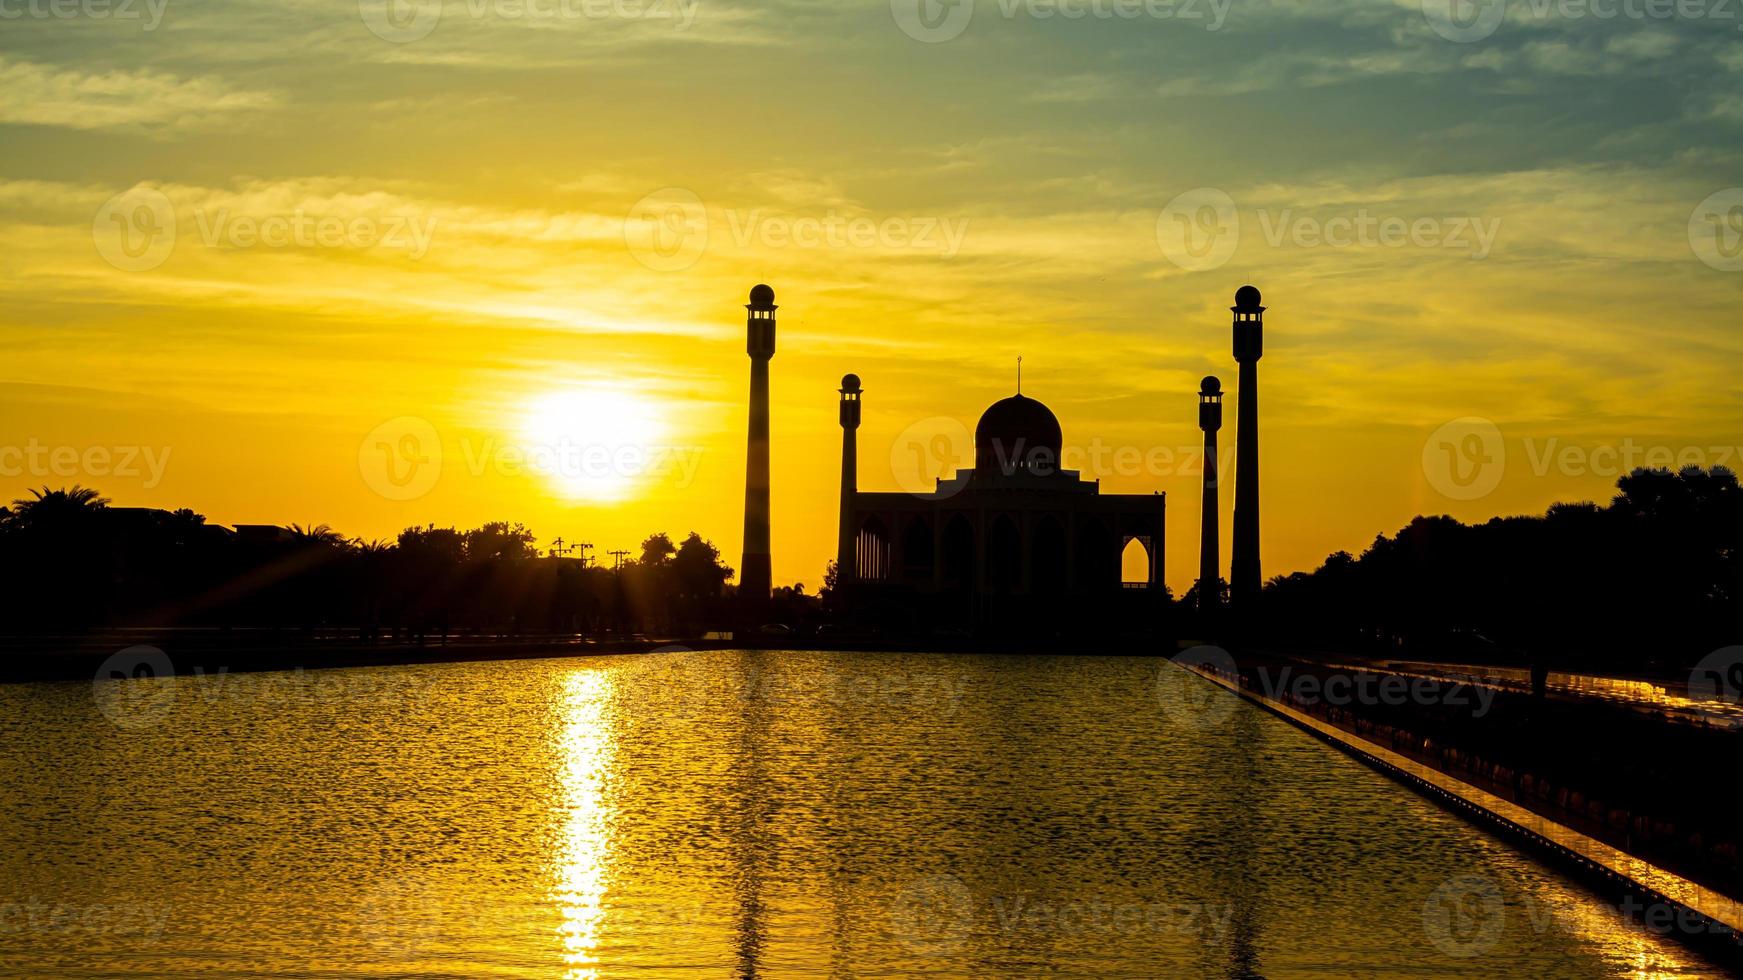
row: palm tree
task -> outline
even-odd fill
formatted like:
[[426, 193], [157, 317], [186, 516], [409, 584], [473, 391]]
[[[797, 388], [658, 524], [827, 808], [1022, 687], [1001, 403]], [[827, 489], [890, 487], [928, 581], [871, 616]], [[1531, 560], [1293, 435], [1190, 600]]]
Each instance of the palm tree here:
[[105, 509], [110, 501], [94, 490], [76, 485], [70, 489], [50, 490], [45, 486], [40, 490], [31, 489], [31, 498], [15, 500], [10, 523], [14, 529], [30, 535], [58, 539], [72, 547], [80, 547], [87, 543], [84, 539], [95, 530], [91, 519]]
[[35, 525], [72, 515], [84, 515], [106, 508], [110, 502], [108, 498], [101, 497], [96, 490], [76, 485], [69, 489], [50, 490], [45, 486], [40, 490], [30, 489], [31, 498], [14, 500], [13, 518], [22, 524]]
[[289, 529], [293, 541], [299, 545], [311, 546], [336, 546], [344, 543], [345, 539], [329, 525], [321, 524], [308, 527], [293, 523]]

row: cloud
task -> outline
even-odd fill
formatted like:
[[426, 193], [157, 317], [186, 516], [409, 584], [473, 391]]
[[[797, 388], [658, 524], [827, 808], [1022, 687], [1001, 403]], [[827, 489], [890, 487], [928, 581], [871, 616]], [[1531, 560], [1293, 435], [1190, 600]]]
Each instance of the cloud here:
[[233, 89], [211, 76], [185, 79], [152, 71], [88, 73], [0, 57], [0, 123], [54, 126], [89, 130], [125, 129], [165, 135], [232, 122], [244, 114], [269, 108], [280, 101], [271, 93]]

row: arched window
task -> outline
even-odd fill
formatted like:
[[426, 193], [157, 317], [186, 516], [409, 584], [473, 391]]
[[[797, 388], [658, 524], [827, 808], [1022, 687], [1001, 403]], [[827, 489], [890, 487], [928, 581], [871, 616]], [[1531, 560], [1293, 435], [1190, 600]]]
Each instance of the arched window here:
[[1121, 580], [1124, 587], [1144, 587], [1153, 583], [1153, 567], [1150, 538], [1146, 536], [1126, 536], [1121, 556]]

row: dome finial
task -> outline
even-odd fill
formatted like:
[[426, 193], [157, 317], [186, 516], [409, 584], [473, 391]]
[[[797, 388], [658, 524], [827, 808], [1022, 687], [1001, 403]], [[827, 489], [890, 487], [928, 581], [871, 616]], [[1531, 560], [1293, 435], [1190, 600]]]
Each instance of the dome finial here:
[[1016, 394], [1021, 396], [1022, 367], [1022, 355], [1016, 356]]

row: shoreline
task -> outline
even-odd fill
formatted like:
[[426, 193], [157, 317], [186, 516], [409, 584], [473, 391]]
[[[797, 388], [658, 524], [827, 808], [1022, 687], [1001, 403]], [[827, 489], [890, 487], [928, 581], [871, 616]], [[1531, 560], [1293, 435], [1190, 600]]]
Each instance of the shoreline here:
[[0, 684], [96, 680], [111, 660], [136, 647], [147, 647], [163, 656], [124, 658], [126, 662], [171, 666], [173, 674], [314, 670], [434, 663], [548, 659], [579, 656], [641, 654], [666, 651], [734, 650], [781, 650], [860, 653], [1077, 654], [1098, 643], [1110, 648], [1094, 652], [1100, 656], [1171, 656], [1176, 650], [1172, 640], [1126, 637], [1078, 638], [1068, 641], [975, 640], [966, 638], [928, 639], [904, 642], [883, 638], [845, 638], [823, 643], [812, 637], [757, 636], [741, 638], [625, 638], [587, 639], [575, 636], [433, 638], [422, 644], [406, 641], [364, 643], [353, 640], [249, 644], [181, 642], [176, 640], [208, 640], [218, 635], [216, 630], [164, 635], [161, 630], [118, 630], [98, 644], [93, 636], [78, 637], [78, 643], [43, 653], [18, 649], [32, 641], [30, 637], [0, 636]]

